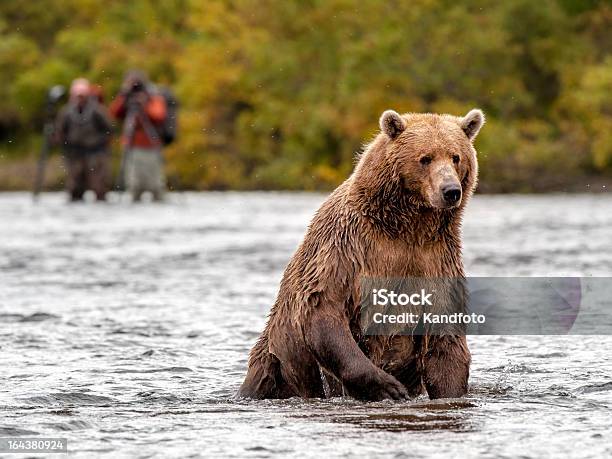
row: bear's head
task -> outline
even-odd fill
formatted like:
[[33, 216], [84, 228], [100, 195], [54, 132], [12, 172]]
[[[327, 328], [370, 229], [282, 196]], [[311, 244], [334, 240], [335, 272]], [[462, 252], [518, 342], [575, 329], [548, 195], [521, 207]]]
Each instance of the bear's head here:
[[391, 110], [384, 111], [380, 119], [381, 133], [372, 145], [372, 154], [377, 157], [369, 159], [377, 164], [377, 169], [383, 168], [388, 183], [382, 187], [393, 186], [401, 189], [401, 194], [408, 196], [411, 203], [420, 207], [448, 210], [459, 207], [472, 192], [476, 184], [478, 169], [476, 153], [473, 143], [485, 120], [482, 110], [474, 109], [462, 117], [432, 114], [409, 114], [401, 115]]

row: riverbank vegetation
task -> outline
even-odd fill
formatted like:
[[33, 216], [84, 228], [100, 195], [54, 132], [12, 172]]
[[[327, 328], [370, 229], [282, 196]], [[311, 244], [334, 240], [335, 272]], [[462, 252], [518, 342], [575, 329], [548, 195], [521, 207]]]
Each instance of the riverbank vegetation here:
[[[476, 105], [485, 111], [489, 120], [479, 139], [482, 191], [507, 192], [589, 189], [590, 183], [606, 183], [612, 176], [612, 10], [611, 1], [583, 0], [438, 1], [382, 2], [371, 0], [250, 1], [142, 0], [48, 0], [36, 2], [1, 2], [0, 12], [0, 188], [27, 188], [41, 137], [46, 89], [55, 84], [68, 85], [73, 78], [83, 75], [103, 87], [108, 102], [117, 91], [126, 69], [145, 69], [153, 81], [172, 86], [181, 103], [179, 139], [166, 152], [169, 181], [176, 188], [205, 189], [330, 189], [350, 174], [355, 152], [376, 133], [378, 117], [383, 110], [464, 113]], [[58, 187], [62, 179], [58, 170], [49, 175], [48, 186]]]

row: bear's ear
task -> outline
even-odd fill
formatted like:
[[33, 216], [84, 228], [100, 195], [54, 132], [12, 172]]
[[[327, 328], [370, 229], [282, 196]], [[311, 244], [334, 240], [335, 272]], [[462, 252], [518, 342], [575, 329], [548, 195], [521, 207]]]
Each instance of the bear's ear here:
[[481, 128], [485, 122], [485, 117], [483, 113], [480, 109], [472, 109], [462, 118], [460, 124], [462, 129], [470, 140], [474, 140]]
[[406, 129], [406, 124], [402, 117], [396, 112], [392, 110], [386, 110], [381, 116], [379, 122], [381, 131], [387, 135], [392, 139], [394, 139], [402, 133]]

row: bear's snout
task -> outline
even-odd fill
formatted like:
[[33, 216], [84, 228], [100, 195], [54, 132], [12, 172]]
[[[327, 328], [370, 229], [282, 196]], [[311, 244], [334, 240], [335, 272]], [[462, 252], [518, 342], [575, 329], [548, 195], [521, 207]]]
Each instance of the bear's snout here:
[[449, 183], [441, 186], [441, 193], [444, 199], [445, 204], [448, 206], [453, 206], [459, 203], [461, 199], [462, 193], [461, 187], [459, 183]]

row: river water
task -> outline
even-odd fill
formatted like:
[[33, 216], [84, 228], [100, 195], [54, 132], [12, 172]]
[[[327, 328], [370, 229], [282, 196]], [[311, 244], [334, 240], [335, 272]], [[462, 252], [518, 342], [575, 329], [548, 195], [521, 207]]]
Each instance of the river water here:
[[[319, 194], [263, 193], [172, 194], [166, 204], [132, 205], [128, 203], [67, 205], [62, 194], [47, 194], [35, 205], [28, 194], [0, 194], [0, 437], [66, 437], [72, 457], [369, 457], [610, 457], [612, 453], [612, 338], [597, 336], [473, 336], [468, 338], [473, 356], [469, 395], [456, 400], [364, 403], [349, 399], [265, 401], [234, 401], [232, 397], [244, 377], [247, 354], [264, 325], [284, 267], [301, 238], [311, 215], [325, 197]], [[463, 224], [467, 274], [485, 276], [609, 276], [612, 272], [612, 197], [603, 195], [475, 196]]]

